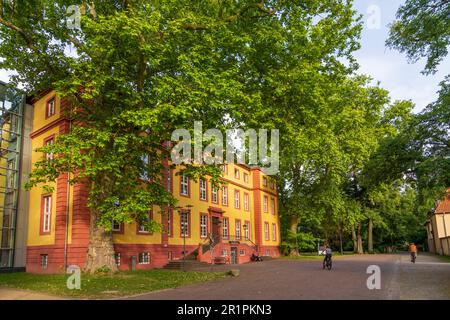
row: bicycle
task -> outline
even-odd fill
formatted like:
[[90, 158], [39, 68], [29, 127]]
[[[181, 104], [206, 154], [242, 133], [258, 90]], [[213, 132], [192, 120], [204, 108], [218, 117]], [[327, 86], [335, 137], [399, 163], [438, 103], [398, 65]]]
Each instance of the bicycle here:
[[325, 258], [324, 262], [323, 263], [323, 269], [327, 268], [329, 270], [333, 269], [332, 268], [332, 261], [331, 256], [327, 255]]

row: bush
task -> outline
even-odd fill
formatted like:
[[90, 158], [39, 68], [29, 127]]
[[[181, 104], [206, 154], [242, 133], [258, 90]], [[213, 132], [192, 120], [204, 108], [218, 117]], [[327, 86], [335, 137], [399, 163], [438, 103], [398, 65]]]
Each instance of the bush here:
[[304, 233], [302, 232], [297, 234], [290, 232], [287, 240], [282, 242], [281, 246], [281, 250], [283, 255], [289, 255], [290, 252], [298, 248], [300, 252], [316, 252], [317, 248], [317, 238], [310, 233]]
[[107, 274], [111, 272], [111, 269], [107, 266], [106, 265], [101, 267], [97, 269], [96, 269], [95, 273], [98, 274]]

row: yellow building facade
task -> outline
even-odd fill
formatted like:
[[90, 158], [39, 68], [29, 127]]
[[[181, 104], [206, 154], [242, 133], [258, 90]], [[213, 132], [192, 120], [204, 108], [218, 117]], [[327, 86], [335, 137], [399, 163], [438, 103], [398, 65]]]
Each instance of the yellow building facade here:
[[[258, 168], [235, 164], [223, 165], [222, 179], [224, 183], [219, 190], [214, 190], [208, 178], [198, 181], [193, 181], [179, 174], [179, 168], [166, 172], [165, 177], [167, 187], [178, 201], [178, 209], [167, 209], [153, 208], [151, 218], [161, 224], [163, 229], [162, 233], [149, 233], [135, 224], [113, 224], [113, 239], [116, 255], [116, 262], [120, 269], [163, 267], [171, 261], [186, 258], [211, 263], [244, 263], [250, 261], [252, 254], [275, 257], [280, 255], [280, 231], [279, 208], [276, 184]], [[53, 194], [45, 194], [42, 188], [36, 187], [30, 191], [27, 270], [33, 272], [60, 272], [65, 266], [75, 264], [82, 267], [85, 262], [89, 237], [89, 211], [86, 206], [87, 191], [84, 185], [67, 185], [67, 174], [58, 178], [53, 184], [54, 190]], [[54, 91], [49, 91], [37, 100], [33, 101], [34, 111], [32, 139], [32, 150], [53, 142], [58, 135], [69, 132], [71, 123], [60, 114], [65, 102], [57, 96]], [[34, 152], [32, 158], [32, 165], [41, 158], [50, 155]]]

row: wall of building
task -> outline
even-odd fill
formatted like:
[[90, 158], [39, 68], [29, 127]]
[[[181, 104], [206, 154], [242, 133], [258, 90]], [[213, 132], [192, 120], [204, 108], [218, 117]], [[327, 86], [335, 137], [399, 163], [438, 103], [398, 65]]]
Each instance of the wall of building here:
[[[200, 232], [201, 216], [207, 216], [207, 234], [211, 233], [213, 228], [213, 216], [222, 222], [226, 218], [229, 222], [229, 237], [216, 247], [214, 256], [230, 255], [232, 247], [238, 249], [237, 263], [248, 262], [252, 253], [256, 252], [260, 255], [278, 256], [280, 241], [278, 203], [276, 186], [271, 184], [263, 185], [264, 175], [260, 169], [240, 165], [228, 164], [223, 174], [223, 181], [227, 183], [228, 193], [228, 204], [223, 204], [222, 190], [218, 191], [217, 203], [212, 202], [212, 186], [207, 178], [207, 200], [200, 199], [200, 183], [189, 180], [189, 192], [187, 196], [181, 194], [181, 178], [178, 174], [179, 168], [172, 170], [170, 177], [170, 189], [178, 201], [178, 206], [186, 208], [190, 205], [189, 235], [184, 239], [181, 234], [180, 213], [176, 210], [153, 208], [153, 219], [162, 224], [164, 229], [163, 233], [140, 233], [136, 223], [122, 225], [121, 230], [112, 233], [116, 253], [120, 254], [120, 269], [130, 269], [132, 260], [136, 258], [136, 269], [144, 269], [164, 266], [169, 260], [182, 258], [184, 247], [188, 255], [209, 242], [209, 237], [203, 237]], [[86, 206], [87, 192], [85, 185], [67, 186], [67, 173], [48, 185], [55, 187], [52, 196], [52, 209], [51, 230], [50, 234], [41, 234], [42, 198], [45, 193], [40, 185], [30, 191], [29, 213], [27, 270], [31, 272], [46, 272], [51, 273], [64, 271], [65, 249], [67, 253], [67, 265], [74, 264], [84, 267], [89, 239], [89, 211]], [[56, 96], [56, 114], [49, 118], [45, 111], [47, 102], [55, 96], [55, 92], [49, 92], [34, 103], [33, 133], [31, 135], [31, 146], [33, 150], [43, 146], [48, 137], [55, 137], [68, 131], [68, 122], [61, 116], [60, 111], [65, 101]], [[140, 253], [150, 252], [150, 263], [140, 265], [137, 261]], [[237, 239], [236, 220], [241, 222], [241, 237], [238, 244], [229, 243]], [[45, 155], [34, 151], [30, 160], [34, 164]], [[250, 222], [250, 238], [246, 241], [244, 226], [246, 222]], [[48, 255], [48, 267], [42, 270], [41, 259], [42, 255]], [[269, 240], [264, 237], [264, 223], [269, 223]], [[247, 211], [244, 207], [244, 193], [249, 195], [249, 207]], [[263, 211], [264, 197], [268, 197], [268, 212]], [[66, 241], [66, 212], [69, 212], [67, 242]], [[235, 206], [235, 191], [239, 194], [239, 206]], [[271, 208], [270, 199], [274, 199], [274, 209]], [[277, 227], [273, 238], [272, 225]], [[218, 228], [222, 235], [223, 224]], [[249, 177], [244, 181], [244, 174]], [[69, 191], [69, 201], [66, 200]]]

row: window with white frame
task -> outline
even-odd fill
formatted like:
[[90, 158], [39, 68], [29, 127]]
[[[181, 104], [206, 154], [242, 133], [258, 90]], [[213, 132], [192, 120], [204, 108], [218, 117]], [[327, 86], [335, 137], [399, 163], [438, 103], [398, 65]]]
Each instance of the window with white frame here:
[[200, 232], [201, 238], [206, 238], [207, 236], [207, 228], [208, 220], [207, 215], [201, 215], [200, 218]]
[[202, 179], [200, 179], [200, 199], [203, 200], [207, 200], [207, 184], [206, 180]]
[[266, 222], [265, 225], [264, 229], [265, 235], [265, 240], [268, 241], [270, 240], [269, 227], [269, 223]]
[[236, 239], [239, 240], [241, 239], [241, 222], [240, 220], [236, 220], [235, 222], [236, 234]]
[[139, 264], [149, 264], [150, 262], [150, 253], [148, 252], [141, 252], [143, 253], [139, 253]]
[[114, 221], [113, 220], [112, 227], [112, 231], [115, 232], [120, 232], [121, 230], [121, 223]]
[[43, 223], [42, 230], [44, 233], [48, 233], [50, 232], [51, 224], [51, 220], [52, 200], [52, 196], [48, 195], [50, 196], [45, 196], [43, 200], [44, 201], [43, 212]]
[[143, 224], [139, 224], [138, 227], [138, 232], [141, 233], [150, 233], [148, 228], [145, 223], [149, 223], [152, 218], [152, 212], [150, 212], [146, 218], [146, 220]]
[[211, 201], [214, 203], [218, 203], [218, 194], [217, 189], [212, 186], [211, 191]]
[[246, 252], [244, 249], [240, 249], [240, 256], [245, 256]]
[[181, 213], [180, 218], [181, 236], [184, 237], [189, 237], [189, 213], [185, 212], [183, 213]]
[[272, 237], [273, 241], [276, 241], [277, 239], [277, 229], [276, 224], [272, 224]]
[[189, 195], [189, 178], [183, 174], [180, 179], [181, 179], [181, 194], [187, 196]]
[[275, 199], [273, 198], [271, 198], [271, 212], [274, 216], [275, 214]]
[[234, 175], [236, 179], [239, 179], [240, 177], [240, 173], [238, 169], [235, 169], [234, 171]]
[[223, 231], [223, 238], [226, 239], [228, 238], [229, 234], [229, 220], [228, 218], [224, 218], [223, 221], [222, 225]]
[[119, 253], [115, 253], [114, 258], [115, 256], [115, 263], [118, 268], [121, 264], [121, 254]]
[[244, 173], [244, 182], [247, 183], [249, 182], [249, 175], [246, 173]]
[[227, 249], [222, 249], [222, 255], [223, 257], [227, 257], [228, 256], [228, 252]]
[[249, 240], [250, 238], [250, 222], [246, 221], [248, 222], [245, 222], [244, 227], [245, 236], [245, 240]]
[[227, 174], [228, 170], [227, 171], [228, 167], [226, 164], [222, 166], [222, 169], [223, 173]]
[[56, 112], [56, 100], [57, 99], [53, 98], [47, 102], [46, 111], [46, 117], [49, 117], [55, 114]]
[[239, 209], [240, 207], [240, 192], [237, 190], [235, 190], [235, 208]]
[[[45, 146], [49, 146], [54, 144], [54, 138], [51, 138], [45, 141]], [[53, 160], [53, 153], [46, 153], [45, 156], [47, 161], [49, 161]]]
[[263, 201], [263, 206], [264, 212], [268, 212], [268, 197], [266, 196], [264, 196]]
[[43, 254], [39, 257], [41, 257], [41, 268], [43, 269], [47, 269], [48, 267], [48, 254]]
[[266, 249], [265, 252], [265, 256], [270, 256], [270, 250]]
[[224, 186], [222, 188], [222, 204], [226, 206], [227, 204], [228, 206], [228, 188]]
[[249, 211], [249, 195], [248, 193], [244, 193], [244, 209], [245, 211]]

